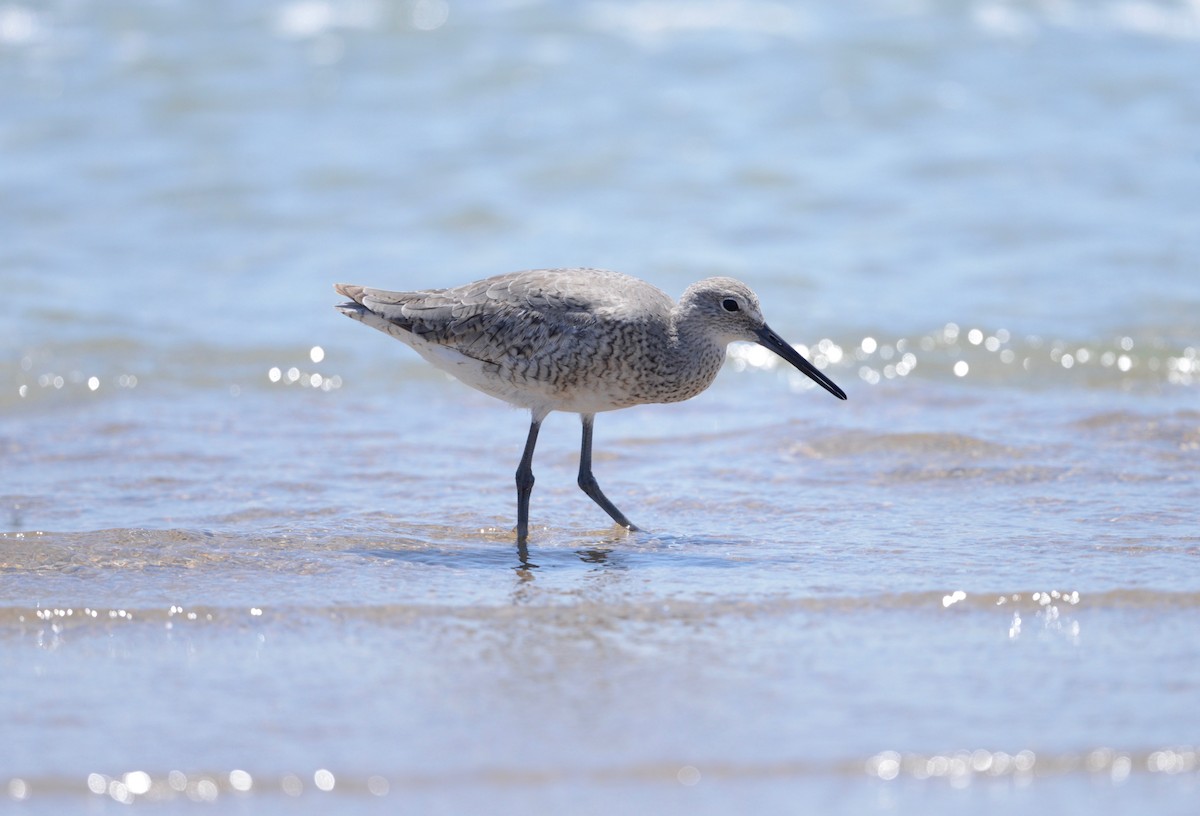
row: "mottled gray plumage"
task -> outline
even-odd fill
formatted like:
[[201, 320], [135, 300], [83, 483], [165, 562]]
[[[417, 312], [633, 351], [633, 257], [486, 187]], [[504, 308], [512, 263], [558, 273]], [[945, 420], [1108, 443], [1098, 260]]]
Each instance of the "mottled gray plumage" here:
[[540, 422], [553, 410], [575, 412], [583, 416], [584, 432], [579, 485], [621, 525], [636, 529], [603, 495], [591, 474], [591, 433], [594, 414], [640, 404], [675, 402], [695, 396], [710, 385], [721, 366], [729, 341], [756, 342], [775, 351], [842, 400], [846, 395], [765, 325], [757, 297], [746, 285], [732, 278], [708, 278], [690, 286], [677, 303], [658, 288], [630, 276], [605, 270], [574, 268], [508, 273], [450, 289], [393, 292], [343, 284], [334, 287], [352, 302], [337, 306], [344, 314], [402, 340], [435, 365], [476, 389], [532, 411], [532, 425], [518, 476], [518, 540], [523, 544], [527, 534], [528, 497], [533, 484], [531, 458]]

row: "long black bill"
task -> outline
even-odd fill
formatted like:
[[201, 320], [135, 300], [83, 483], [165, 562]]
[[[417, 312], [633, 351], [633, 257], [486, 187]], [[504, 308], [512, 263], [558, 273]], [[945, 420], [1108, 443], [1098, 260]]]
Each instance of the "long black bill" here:
[[774, 352], [819, 384], [836, 397], [843, 400], [847, 399], [845, 392], [767, 326], [765, 325], [757, 331], [758, 343]]

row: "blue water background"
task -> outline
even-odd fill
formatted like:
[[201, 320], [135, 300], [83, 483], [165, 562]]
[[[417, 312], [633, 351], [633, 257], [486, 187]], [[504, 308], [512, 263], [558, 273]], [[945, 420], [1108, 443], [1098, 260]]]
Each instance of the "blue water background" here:
[[[1192, 812], [1196, 792], [1200, 332], [1200, 10], [1190, 2], [588, 2], [57, 2], [0, 5], [0, 634], [3, 806], [55, 814], [140, 800], [167, 813], [206, 799], [257, 813], [412, 808], [428, 812], [607, 812], [633, 803], [646, 812], [1008, 812]], [[608, 495], [647, 532], [622, 534], [574, 487], [578, 421], [554, 414], [539, 444], [530, 555], [522, 562], [512, 545], [513, 485], [527, 418], [449, 380], [394, 342], [335, 313], [334, 281], [395, 288], [444, 286], [515, 269], [569, 265], [618, 268], [677, 294], [698, 277], [733, 274], [757, 289], [769, 320], [851, 394], [844, 405], [743, 347], [709, 392], [683, 405], [643, 407], [598, 418], [596, 472]]]

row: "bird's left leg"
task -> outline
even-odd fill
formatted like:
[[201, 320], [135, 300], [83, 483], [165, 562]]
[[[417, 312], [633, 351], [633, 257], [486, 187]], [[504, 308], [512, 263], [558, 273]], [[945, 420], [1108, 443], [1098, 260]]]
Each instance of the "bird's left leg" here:
[[579, 472], [577, 481], [580, 488], [591, 498], [618, 524], [632, 531], [639, 529], [623, 515], [619, 509], [603, 494], [592, 472], [592, 449], [594, 414], [581, 414], [583, 428]]

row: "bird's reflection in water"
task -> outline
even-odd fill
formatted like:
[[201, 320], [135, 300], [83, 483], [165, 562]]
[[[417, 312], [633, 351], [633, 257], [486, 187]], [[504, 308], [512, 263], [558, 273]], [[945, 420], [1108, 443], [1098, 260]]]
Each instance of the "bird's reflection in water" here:
[[603, 570], [620, 569], [629, 569], [633, 549], [639, 541], [645, 538], [645, 534], [621, 530], [604, 536], [594, 542], [575, 550], [575, 554], [582, 562]]
[[[582, 562], [597, 568], [609, 569], [614, 568], [628, 568], [620, 553], [614, 549], [629, 537], [627, 535], [605, 540], [574, 550], [574, 555]], [[523, 580], [531, 580], [536, 576], [532, 571], [542, 568], [531, 559], [530, 551], [527, 545], [522, 542], [516, 546], [517, 563], [512, 567]], [[553, 558], [556, 553], [547, 550], [542, 556]]]
[[609, 557], [612, 551], [610, 549], [595, 547], [591, 547], [575, 551], [577, 556], [585, 563], [592, 564], [599, 566], [612, 566]]
[[518, 576], [524, 581], [528, 581], [534, 578], [533, 570], [539, 569], [538, 565], [530, 561], [528, 547], [523, 541], [518, 543], [517, 548], [518, 563], [514, 568]]

